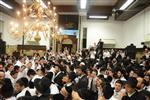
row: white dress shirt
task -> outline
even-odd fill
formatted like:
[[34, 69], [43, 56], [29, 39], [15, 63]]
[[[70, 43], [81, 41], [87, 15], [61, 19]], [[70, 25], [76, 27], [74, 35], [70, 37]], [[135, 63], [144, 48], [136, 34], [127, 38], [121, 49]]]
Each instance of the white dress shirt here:
[[31, 95], [32, 97], [35, 93], [34, 94], [35, 90], [33, 89], [29, 89], [31, 88], [27, 87], [23, 89], [16, 97], [17, 100], [19, 97], [25, 96], [27, 90], [28, 92], [29, 90], [29, 92]]
[[57, 86], [55, 86], [57, 85], [52, 83], [50, 86], [50, 94], [52, 95], [59, 94], [59, 90]]
[[17, 100], [19, 97], [25, 96], [25, 94], [28, 89], [29, 88], [25, 88], [16, 96]]
[[15, 65], [16, 66], [22, 67], [20, 66], [25, 65], [18, 60]]

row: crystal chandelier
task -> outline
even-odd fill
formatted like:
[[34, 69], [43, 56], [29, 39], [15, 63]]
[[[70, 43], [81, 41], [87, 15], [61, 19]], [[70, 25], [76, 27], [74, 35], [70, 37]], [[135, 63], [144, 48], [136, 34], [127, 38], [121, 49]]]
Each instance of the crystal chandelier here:
[[[55, 35], [56, 38], [59, 34], [58, 27], [58, 16], [56, 12], [56, 7], [52, 6], [51, 2], [49, 1], [46, 3], [45, 3], [41, 0], [33, 0], [33, 2], [32, 4], [28, 6], [26, 0], [23, 0], [22, 9], [21, 11], [17, 11], [17, 17], [20, 21], [21, 24], [19, 25], [18, 23], [12, 22], [11, 23], [11, 33], [15, 36], [21, 36], [21, 35], [25, 37], [29, 40], [33, 39], [38, 42], [41, 40], [41, 34], [46, 40], [49, 36], [53, 37]], [[53, 29], [52, 34], [50, 34], [50, 29]]]

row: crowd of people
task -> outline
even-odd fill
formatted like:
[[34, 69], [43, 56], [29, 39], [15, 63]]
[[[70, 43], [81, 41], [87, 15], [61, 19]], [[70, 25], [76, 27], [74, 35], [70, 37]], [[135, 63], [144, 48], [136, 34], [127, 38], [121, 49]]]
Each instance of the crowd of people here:
[[11, 56], [6, 54], [0, 56], [0, 100], [150, 100], [150, 52], [148, 48], [143, 49], [143, 55], [140, 61], [131, 58], [126, 54], [124, 50], [106, 49], [100, 52], [103, 53], [101, 57], [96, 57], [96, 47], [91, 47], [93, 48], [83, 50], [75, 53], [76, 54], [70, 54], [66, 49], [63, 53], [58, 53], [48, 50], [43, 56], [36, 52], [31, 56], [23, 55], [15, 57], [15, 55]]

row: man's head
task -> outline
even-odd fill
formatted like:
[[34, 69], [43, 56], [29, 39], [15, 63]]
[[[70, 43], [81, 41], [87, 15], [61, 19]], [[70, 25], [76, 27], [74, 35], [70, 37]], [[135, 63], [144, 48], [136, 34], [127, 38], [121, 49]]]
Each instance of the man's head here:
[[28, 86], [28, 79], [24, 77], [22, 78], [21, 78], [16, 81], [15, 88], [17, 93], [18, 93]]
[[118, 92], [122, 89], [123, 83], [121, 80], [117, 80], [115, 84], [115, 91]]
[[14, 69], [16, 72], [20, 72], [21, 68], [20, 67], [16, 65], [15, 67], [14, 65]]
[[130, 94], [132, 94], [136, 89], [137, 83], [137, 79], [134, 77], [129, 77], [125, 85], [126, 92]]
[[14, 71], [11, 71], [10, 75], [15, 79], [17, 79], [18, 73], [19, 72], [17, 72], [13, 70]]
[[5, 77], [5, 72], [2, 70], [0, 70], [0, 80], [4, 79]]
[[44, 57], [41, 57], [39, 62], [41, 63], [39, 64], [43, 64], [47, 62], [46, 61]]
[[76, 70], [77, 75], [80, 76], [86, 73], [86, 66], [84, 65], [77, 67]]
[[23, 63], [24, 63], [25, 60], [23, 56], [20, 56], [19, 59], [20, 62]]
[[14, 68], [13, 64], [8, 64], [7, 66], [7, 70], [11, 71], [15, 69]]
[[0, 93], [3, 98], [11, 98], [9, 97], [13, 96], [14, 92], [12, 84], [10, 79], [6, 78], [3, 80], [3, 84], [0, 90]]
[[92, 70], [91, 75], [91, 77], [95, 78], [97, 76], [98, 72], [97, 70]]
[[131, 70], [129, 73], [129, 77], [135, 77], [136, 78], [138, 76], [135, 70]]
[[138, 81], [137, 85], [137, 89], [139, 89], [139, 90], [144, 88], [146, 81], [145, 82], [144, 78], [140, 77], [137, 77], [137, 81]]
[[36, 73], [33, 69], [29, 69], [27, 73], [28, 76], [31, 80], [36, 74]]
[[72, 82], [75, 78], [76, 76], [72, 73], [65, 73], [67, 74], [63, 76], [62, 80], [64, 83], [68, 83]]
[[32, 62], [28, 62], [27, 64], [27, 68], [30, 69], [31, 69], [32, 65]]
[[55, 66], [55, 73], [57, 73], [63, 70], [63, 66], [59, 65], [60, 64], [55, 64], [54, 68]]
[[150, 83], [150, 75], [145, 75], [144, 78], [144, 79], [146, 82], [148, 86]]
[[103, 86], [102, 90], [103, 94], [103, 95], [106, 99], [110, 99], [113, 94], [113, 89], [109, 83], [105, 83]]
[[102, 86], [104, 82], [104, 76], [102, 75], [98, 75], [96, 82], [96, 86], [98, 87], [102, 87]]
[[120, 78], [122, 77], [122, 73], [119, 69], [119, 71], [117, 71], [117, 77]]
[[51, 82], [48, 78], [44, 77], [42, 79], [38, 79], [38, 78], [34, 80], [34, 84], [36, 89], [38, 93], [43, 94], [49, 94], [50, 90], [49, 91], [50, 88], [49, 87], [51, 83]]

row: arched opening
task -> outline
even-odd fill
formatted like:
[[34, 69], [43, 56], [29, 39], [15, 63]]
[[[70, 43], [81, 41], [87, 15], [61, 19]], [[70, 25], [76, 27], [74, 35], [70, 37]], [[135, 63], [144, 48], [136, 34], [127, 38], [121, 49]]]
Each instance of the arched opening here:
[[64, 39], [62, 42], [62, 53], [66, 48], [69, 52], [70, 54], [73, 46], [73, 43], [71, 39], [67, 38], [69, 39]]

